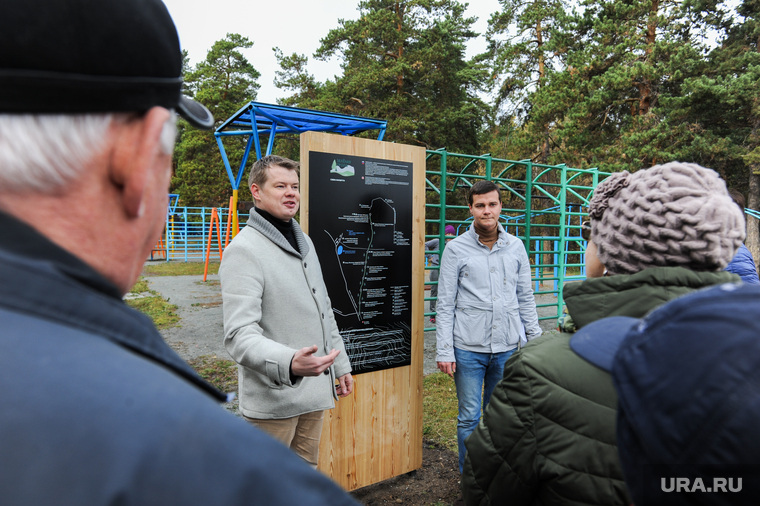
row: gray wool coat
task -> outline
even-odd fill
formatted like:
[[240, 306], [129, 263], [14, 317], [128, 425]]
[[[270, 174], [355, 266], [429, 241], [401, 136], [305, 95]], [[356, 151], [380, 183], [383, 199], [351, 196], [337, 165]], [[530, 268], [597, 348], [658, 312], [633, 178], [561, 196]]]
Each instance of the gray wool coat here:
[[[336, 323], [319, 264], [312, 242], [301, 230], [297, 222], [293, 220], [294, 232], [301, 254], [294, 250], [281, 233], [252, 209], [247, 225], [225, 249], [219, 272], [223, 301], [225, 348], [239, 365], [239, 384], [240, 410], [246, 417], [260, 419], [281, 419], [316, 411], [335, 408], [335, 379], [351, 372], [351, 367]], [[335, 349], [341, 350], [332, 367], [323, 374], [315, 377], [298, 377], [291, 381], [290, 364], [296, 350], [317, 344], [319, 357]]]

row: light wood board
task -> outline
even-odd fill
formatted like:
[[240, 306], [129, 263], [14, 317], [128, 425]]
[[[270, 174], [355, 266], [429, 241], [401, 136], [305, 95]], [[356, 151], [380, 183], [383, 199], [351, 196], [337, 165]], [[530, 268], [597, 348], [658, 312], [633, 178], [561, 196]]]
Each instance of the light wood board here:
[[317, 132], [301, 133], [301, 224], [308, 234], [310, 200], [318, 206], [318, 199], [325, 196], [309, 196], [309, 152], [314, 151], [409, 162], [413, 163], [413, 193], [412, 256], [407, 260], [412, 265], [412, 348], [410, 365], [355, 375], [355, 389], [352, 395], [337, 402], [336, 409], [326, 412], [320, 447], [319, 469], [349, 491], [379, 482], [418, 469], [422, 463], [422, 386], [424, 335], [423, 331], [424, 293], [424, 224], [425, 149], [420, 147]]

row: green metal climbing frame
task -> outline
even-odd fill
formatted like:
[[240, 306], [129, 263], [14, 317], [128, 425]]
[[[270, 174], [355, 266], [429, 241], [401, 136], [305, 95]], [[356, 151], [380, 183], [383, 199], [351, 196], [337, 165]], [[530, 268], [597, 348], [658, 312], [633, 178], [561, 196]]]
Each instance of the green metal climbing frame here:
[[[577, 169], [561, 165], [538, 164], [528, 160], [517, 161], [495, 158], [487, 154], [479, 156], [450, 153], [444, 150], [428, 150], [427, 155], [426, 180], [426, 241], [436, 237], [444, 248], [444, 227], [450, 224], [457, 228], [457, 235], [463, 232], [471, 221], [467, 200], [468, 189], [478, 180], [491, 180], [501, 188], [503, 206], [501, 220], [507, 231], [523, 240], [531, 262], [535, 294], [538, 300], [539, 318], [544, 320], [555, 319], [561, 314], [563, 303], [563, 286], [566, 281], [585, 278], [584, 258], [586, 245], [580, 234], [581, 223], [586, 215], [588, 203], [597, 184], [609, 174], [595, 169]], [[438, 269], [438, 266], [427, 265], [426, 270]], [[441, 253], [443, 249], [427, 253]], [[435, 316], [430, 311], [424, 316]]]

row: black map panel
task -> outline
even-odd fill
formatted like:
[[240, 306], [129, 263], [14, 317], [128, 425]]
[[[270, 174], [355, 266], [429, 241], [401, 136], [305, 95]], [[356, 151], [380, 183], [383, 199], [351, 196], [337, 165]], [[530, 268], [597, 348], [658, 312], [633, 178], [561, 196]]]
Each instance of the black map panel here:
[[411, 251], [412, 223], [412, 162], [407, 162], [311, 151], [309, 155], [309, 233], [319, 257], [335, 316], [355, 374], [406, 365], [411, 363], [411, 288], [412, 274]]

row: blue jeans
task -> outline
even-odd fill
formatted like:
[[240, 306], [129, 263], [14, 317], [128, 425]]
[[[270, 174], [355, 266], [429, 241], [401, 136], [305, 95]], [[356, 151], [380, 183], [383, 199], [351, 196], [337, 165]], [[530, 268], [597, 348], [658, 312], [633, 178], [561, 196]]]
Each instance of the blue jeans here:
[[505, 363], [515, 350], [492, 354], [472, 352], [454, 348], [456, 367], [454, 375], [458, 402], [457, 437], [459, 460], [459, 470], [461, 475], [466, 451], [464, 441], [474, 430], [480, 421], [482, 411], [486, 408], [496, 384], [502, 379]]

